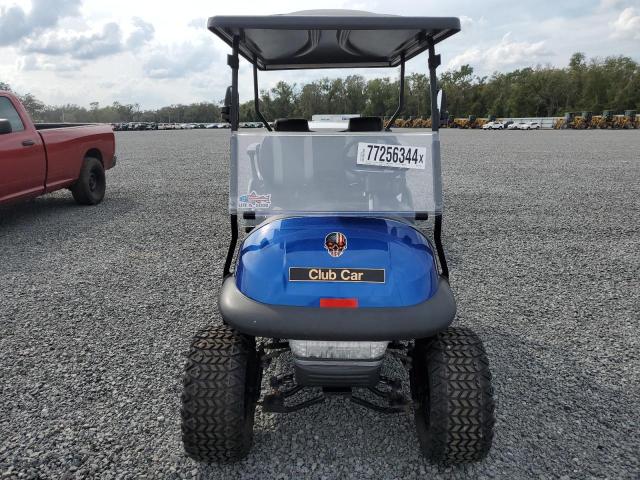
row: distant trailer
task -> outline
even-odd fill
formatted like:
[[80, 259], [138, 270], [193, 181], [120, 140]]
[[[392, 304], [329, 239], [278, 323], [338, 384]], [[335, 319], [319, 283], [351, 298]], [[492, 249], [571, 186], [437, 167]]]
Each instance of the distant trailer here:
[[313, 130], [325, 129], [336, 130], [346, 129], [350, 118], [356, 118], [362, 116], [359, 114], [314, 114], [311, 121], [309, 124], [309, 128]]
[[313, 114], [312, 117], [312, 121], [315, 122], [327, 121], [336, 122], [343, 121], [348, 122], [349, 119], [352, 118], [360, 117], [360, 114]]

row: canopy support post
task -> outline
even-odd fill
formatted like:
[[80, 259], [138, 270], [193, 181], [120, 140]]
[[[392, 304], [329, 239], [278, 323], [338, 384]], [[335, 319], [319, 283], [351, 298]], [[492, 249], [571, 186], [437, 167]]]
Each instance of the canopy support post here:
[[[433, 41], [429, 41], [429, 56], [428, 61], [430, 90], [431, 112], [431, 117], [432, 131], [438, 133], [440, 125], [440, 113], [438, 107], [437, 100], [438, 86], [436, 70], [441, 63], [441, 59], [440, 55], [435, 53], [435, 47]], [[434, 219], [434, 238], [442, 276], [448, 281], [449, 277], [449, 271], [441, 237], [443, 217], [441, 213], [437, 213]]]
[[273, 130], [263, 115], [260, 110], [259, 101], [258, 76], [257, 64], [254, 60], [253, 67], [254, 93], [254, 104], [255, 112], [258, 117], [262, 122], [269, 132]]
[[[232, 99], [230, 112], [231, 114], [231, 131], [237, 131], [239, 126], [239, 101], [238, 88], [239, 50], [239, 37], [234, 35], [232, 45], [232, 54], [228, 56], [227, 60], [232, 72], [232, 82], [231, 87]], [[237, 213], [230, 214], [231, 238], [224, 266], [223, 275], [223, 279], [231, 275], [231, 266], [235, 252], [238, 238], [238, 226]]]
[[232, 54], [227, 56], [227, 61], [232, 73], [232, 82], [231, 86], [232, 92], [232, 99], [230, 112], [231, 114], [231, 131], [238, 131], [239, 121], [239, 107], [238, 84], [239, 54], [239, 37], [234, 35], [232, 43]]
[[390, 131], [390, 128], [393, 124], [395, 120], [404, 108], [404, 95], [405, 73], [405, 58], [404, 53], [402, 53], [400, 67], [400, 75], [399, 98], [399, 104], [396, 110], [388, 122], [385, 128], [386, 131]]
[[435, 54], [435, 47], [432, 41], [430, 41], [428, 50], [429, 54], [428, 62], [430, 91], [431, 111], [431, 117], [432, 131], [437, 132], [440, 126], [440, 114], [437, 103], [438, 85], [436, 70], [441, 62], [441, 56]]

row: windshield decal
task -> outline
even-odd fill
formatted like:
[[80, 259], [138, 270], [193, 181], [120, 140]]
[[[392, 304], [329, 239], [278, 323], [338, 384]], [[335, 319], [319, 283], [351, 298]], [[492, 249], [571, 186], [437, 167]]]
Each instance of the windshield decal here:
[[267, 209], [271, 207], [271, 194], [257, 194], [254, 190], [249, 193], [244, 195], [240, 195], [238, 198], [238, 208], [251, 209]]

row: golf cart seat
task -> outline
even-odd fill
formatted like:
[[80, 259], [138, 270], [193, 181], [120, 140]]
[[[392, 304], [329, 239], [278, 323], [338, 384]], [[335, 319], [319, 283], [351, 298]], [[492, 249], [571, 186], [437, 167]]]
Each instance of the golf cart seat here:
[[308, 121], [302, 118], [281, 118], [274, 121], [274, 130], [278, 132], [310, 132], [309, 128]]
[[366, 132], [383, 131], [383, 123], [381, 118], [376, 116], [366, 116], [364, 117], [355, 117], [349, 119], [348, 127], [346, 131], [351, 132]]

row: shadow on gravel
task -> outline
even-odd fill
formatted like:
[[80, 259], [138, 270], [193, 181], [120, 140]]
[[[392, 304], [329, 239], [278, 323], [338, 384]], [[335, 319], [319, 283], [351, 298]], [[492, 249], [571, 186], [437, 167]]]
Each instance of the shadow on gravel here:
[[79, 207], [72, 198], [52, 197], [48, 198], [41, 198], [25, 200], [0, 206], [0, 227], [10, 227], [19, 222], [27, 222], [62, 211], [75, 207]]
[[20, 270], [36, 265], [43, 259], [52, 256], [50, 245], [56, 245], [59, 251], [67, 249], [74, 243], [85, 244], [102, 244], [105, 237], [114, 235], [115, 231], [111, 226], [115, 223], [122, 223], [126, 214], [137, 208], [133, 198], [110, 198], [95, 206], [78, 206], [70, 196], [44, 196], [36, 199], [0, 207], [0, 259], [6, 259], [8, 264]]
[[0, 206], [0, 237], [11, 233], [9, 229], [16, 227], [21, 230], [29, 227], [32, 223], [37, 222], [41, 224], [53, 223], [70, 219], [83, 218], [78, 216], [79, 213], [87, 214], [84, 218], [90, 220], [104, 220], [101, 215], [95, 215], [102, 213], [101, 209], [107, 209], [111, 213], [119, 215], [131, 211], [135, 206], [135, 202], [131, 199], [120, 198], [114, 199], [106, 199], [98, 206], [82, 206], [77, 204], [69, 194], [69, 197], [64, 196], [46, 196]]
[[[247, 459], [235, 464], [198, 466], [198, 478], [206, 479], [229, 478], [261, 478], [266, 479], [303, 478], [347, 478], [360, 479], [389, 478], [418, 478], [427, 473], [458, 472], [462, 474], [468, 471], [468, 466], [446, 467], [432, 466], [422, 458], [414, 424], [414, 411], [410, 409], [403, 413], [384, 415], [353, 404], [345, 395], [328, 396], [324, 403], [291, 414], [270, 414], [257, 408], [253, 447]], [[390, 357], [385, 360], [383, 374], [402, 380], [405, 396], [409, 396], [408, 374], [399, 361]], [[286, 361], [267, 371], [265, 380], [274, 374], [292, 372], [290, 362]], [[376, 404], [377, 399], [358, 388], [354, 395], [367, 398]], [[315, 390], [304, 393], [292, 403], [313, 397], [319, 393]], [[262, 391], [268, 392], [268, 380], [264, 381]]]

